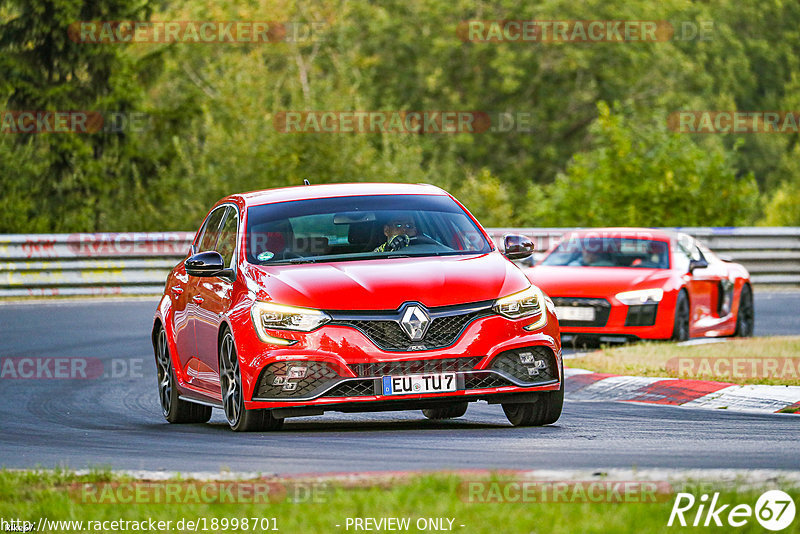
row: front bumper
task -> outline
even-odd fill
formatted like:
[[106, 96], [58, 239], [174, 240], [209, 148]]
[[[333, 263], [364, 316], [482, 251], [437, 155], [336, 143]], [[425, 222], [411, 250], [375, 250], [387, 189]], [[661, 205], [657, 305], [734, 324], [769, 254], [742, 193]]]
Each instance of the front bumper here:
[[[318, 406], [342, 411], [345, 406], [359, 406], [355, 410], [401, 409], [413, 402], [475, 400], [495, 395], [557, 390], [561, 385], [561, 348], [557, 320], [548, 308], [548, 322], [542, 329], [532, 332], [524, 329], [532, 320], [513, 321], [497, 315], [478, 317], [471, 321], [452, 345], [437, 350], [387, 351], [379, 348], [360, 329], [339, 325], [326, 325], [310, 333], [273, 332], [298, 341], [290, 347], [271, 346], [262, 342], [251, 332], [236, 337], [247, 409], [265, 409]], [[457, 382], [456, 391], [419, 394], [384, 395], [381, 386], [383, 376], [402, 376], [454, 372]], [[286, 382], [296, 383], [289, 390], [283, 389]]]
[[661, 302], [631, 306], [620, 303], [613, 298], [561, 297], [552, 297], [556, 306], [577, 308], [590, 307], [594, 309], [594, 320], [589, 321], [561, 319], [561, 335], [587, 336], [597, 338], [602, 341], [606, 340], [667, 339], [672, 335], [674, 316], [674, 302], [669, 301], [666, 296]]

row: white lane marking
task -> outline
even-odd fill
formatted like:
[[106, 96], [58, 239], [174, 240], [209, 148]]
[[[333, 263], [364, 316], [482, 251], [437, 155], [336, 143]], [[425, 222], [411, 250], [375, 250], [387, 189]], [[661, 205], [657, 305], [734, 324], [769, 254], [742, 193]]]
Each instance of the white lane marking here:
[[772, 413], [800, 401], [800, 386], [740, 385], [734, 385], [681, 405], [685, 407], [722, 408], [742, 412]]
[[636, 391], [655, 382], [678, 379], [654, 377], [613, 376], [593, 383], [579, 390], [569, 394], [570, 400], [596, 400], [600, 401], [627, 400], [631, 399]]
[[685, 346], [704, 345], [709, 344], [724, 343], [729, 340], [726, 338], [696, 338], [681, 342], [676, 344], [676, 346]]

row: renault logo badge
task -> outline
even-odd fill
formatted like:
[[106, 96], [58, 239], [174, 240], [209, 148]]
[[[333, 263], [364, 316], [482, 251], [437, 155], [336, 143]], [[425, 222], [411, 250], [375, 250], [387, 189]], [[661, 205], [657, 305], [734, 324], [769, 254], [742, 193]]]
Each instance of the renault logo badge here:
[[411, 305], [406, 309], [400, 322], [400, 326], [407, 335], [411, 341], [418, 341], [423, 339], [426, 333], [431, 321], [430, 317], [424, 308], [415, 305]]

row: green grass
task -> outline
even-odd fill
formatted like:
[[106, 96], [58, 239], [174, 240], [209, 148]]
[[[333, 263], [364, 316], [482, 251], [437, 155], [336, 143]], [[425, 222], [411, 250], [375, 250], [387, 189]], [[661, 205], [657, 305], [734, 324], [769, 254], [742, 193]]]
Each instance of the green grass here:
[[[181, 519], [254, 517], [275, 518], [279, 532], [302, 533], [355, 532], [353, 528], [345, 529], [347, 517], [411, 517], [411, 532], [418, 532], [414, 525], [418, 517], [454, 518], [453, 532], [498, 534], [503, 533], [624, 533], [673, 532], [680, 529], [666, 527], [674, 497], [670, 494], [658, 503], [491, 503], [467, 503], [461, 477], [451, 474], [414, 475], [389, 483], [385, 480], [348, 487], [328, 484], [327, 491], [317, 491], [317, 502], [293, 502], [284, 499], [266, 504], [239, 503], [235, 504], [85, 504], [74, 488], [86, 483], [119, 482], [125, 484], [132, 480], [99, 471], [83, 477], [65, 472], [22, 472], [0, 471], [0, 517], [25, 519], [36, 524], [41, 516], [53, 520], [77, 520], [90, 521], [150, 519], [175, 522]], [[723, 490], [722, 502], [754, 504], [761, 491], [729, 489]], [[746, 527], [734, 529], [742, 533], [764, 531], [753, 518]], [[799, 502], [800, 491], [778, 486]], [[703, 528], [703, 532], [727, 532], [729, 528]], [[785, 532], [796, 532], [797, 521]]]
[[[773, 337], [733, 339], [724, 342], [699, 345], [680, 346], [667, 342], [645, 342], [616, 347], [606, 347], [577, 358], [564, 361], [569, 367], [586, 369], [600, 373], [640, 376], [711, 380], [739, 384], [800, 385], [800, 336]], [[719, 367], [716, 373], [712, 363], [704, 366], [700, 363], [681, 369], [680, 360], [712, 358], [761, 359], [769, 358], [780, 359], [777, 372], [762, 372], [761, 366], [756, 366], [756, 373], [749, 371], [752, 367], [749, 363], [737, 372], [730, 366]], [[791, 362], [791, 368], [784, 367], [787, 360]], [[794, 369], [794, 374], [780, 371]]]

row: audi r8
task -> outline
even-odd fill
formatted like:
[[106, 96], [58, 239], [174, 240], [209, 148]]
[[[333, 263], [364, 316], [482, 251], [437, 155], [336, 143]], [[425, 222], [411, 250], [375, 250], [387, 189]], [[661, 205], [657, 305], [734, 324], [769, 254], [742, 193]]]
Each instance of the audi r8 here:
[[153, 321], [152, 336], [162, 413], [171, 424], [208, 422], [213, 408], [221, 408], [233, 431], [278, 430], [286, 418], [335, 411], [421, 410], [430, 420], [464, 416], [469, 402], [499, 403], [514, 426], [551, 424], [560, 417], [563, 399], [563, 373], [559, 329], [552, 302], [509, 260], [529, 257], [534, 245], [522, 236], [506, 235], [502, 255], [476, 219], [453, 196], [434, 186], [398, 184], [340, 184], [293, 187], [231, 195], [214, 204], [198, 231], [186, 256], [170, 273]]

